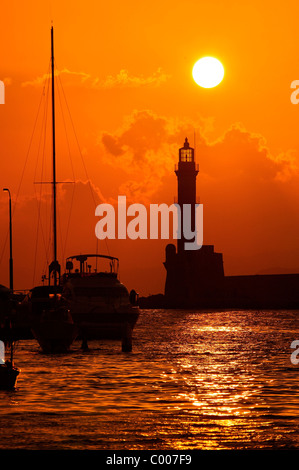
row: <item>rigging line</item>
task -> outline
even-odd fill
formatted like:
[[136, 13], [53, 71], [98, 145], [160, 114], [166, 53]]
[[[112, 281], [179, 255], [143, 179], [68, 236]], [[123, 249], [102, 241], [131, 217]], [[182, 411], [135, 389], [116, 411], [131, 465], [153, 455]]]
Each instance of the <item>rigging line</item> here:
[[[34, 125], [33, 129], [29, 143], [29, 145], [26, 156], [25, 161], [21, 175], [21, 177], [17, 192], [16, 198], [13, 204], [12, 213], [12, 219], [13, 217], [15, 212], [16, 206], [18, 199], [24, 176], [26, 167], [27, 165], [30, 152], [37, 123], [41, 106], [43, 96], [44, 92], [43, 88], [42, 92]], [[0, 258], [0, 265], [1, 265], [3, 257], [7, 242], [9, 232], [8, 228], [7, 232]]]
[[73, 205], [75, 190], [75, 185], [74, 183], [72, 191], [71, 204], [71, 209], [69, 215], [66, 231], [65, 246], [64, 244], [63, 253], [63, 260], [66, 252], [67, 242], [67, 241], [70, 225], [71, 216], [71, 212]]
[[75, 173], [73, 164], [71, 156], [71, 152], [70, 147], [67, 130], [66, 123], [65, 115], [64, 114], [62, 101], [61, 96], [59, 84], [61, 87], [63, 93], [63, 89], [61, 84], [61, 80], [59, 81], [56, 76], [56, 78], [57, 88], [56, 86], [61, 112], [61, 114], [63, 122], [65, 133], [68, 149], [68, 156], [69, 156], [72, 173], [73, 178], [75, 181]]
[[[73, 121], [71, 114], [66, 97], [62, 83], [61, 79], [59, 74], [58, 73], [58, 78], [60, 82], [64, 98], [68, 112], [71, 123], [75, 137], [77, 144], [79, 152], [83, 166], [89, 185], [91, 193], [91, 194], [95, 207], [97, 206], [94, 195], [94, 193], [91, 186], [90, 178], [89, 178], [87, 170], [83, 157], [79, 143], [77, 135]], [[105, 237], [105, 242], [108, 253], [109, 256], [110, 254], [107, 240]], [[96, 248], [97, 246], [97, 240], [99, 239], [96, 239]]]
[[[49, 229], [49, 235], [48, 242], [47, 253], [49, 253], [51, 251], [53, 235], [52, 232], [53, 231]], [[53, 226], [53, 216], [51, 213], [50, 218], [50, 228], [52, 224]], [[49, 262], [48, 265], [49, 267]]]
[[[46, 256], [47, 260], [48, 256], [45, 240], [44, 232], [42, 223], [41, 218], [42, 192], [43, 189], [41, 185], [39, 191], [39, 197], [36, 189], [35, 193], [37, 205], [37, 211], [38, 215], [37, 222], [36, 245], [36, 250], [37, 252], [38, 239], [39, 227], [41, 228], [42, 238]], [[41, 175], [40, 179], [43, 179], [45, 160], [45, 151], [47, 131], [47, 123], [48, 109], [47, 102], [48, 104], [49, 82], [49, 78], [47, 84], [48, 82], [47, 94], [45, 100], [45, 109], [43, 125], [41, 134], [43, 138], [43, 145], [41, 165]], [[34, 183], [36, 185], [36, 173]], [[46, 213], [47, 206], [46, 204], [45, 209]], [[37, 154], [40, 155], [40, 153]], [[47, 221], [47, 216], [46, 219]], [[36, 257], [36, 252], [35, 255]]]
[[[61, 223], [60, 214], [58, 210], [57, 213], [58, 224], [59, 230], [60, 240], [61, 248], [63, 245], [63, 240], [62, 236]], [[64, 253], [62, 253], [62, 258], [64, 261]]]
[[[41, 184], [39, 194], [39, 200], [37, 196], [37, 191], [35, 191], [37, 206], [38, 217], [37, 224], [36, 236], [35, 255], [34, 259], [33, 282], [33, 286], [34, 284], [36, 270], [36, 266], [38, 243], [38, 239], [39, 227], [41, 228], [42, 238], [44, 246], [47, 263], [48, 263], [48, 251], [46, 245], [43, 227], [42, 225], [41, 216], [42, 191], [42, 186]], [[48, 101], [50, 80], [48, 76], [47, 85], [47, 90], [44, 103], [44, 113], [40, 140], [40, 144], [38, 150], [38, 155], [40, 154], [40, 149], [42, 137], [43, 137], [42, 165], [41, 166], [41, 180], [43, 179], [45, 160], [45, 152], [47, 131], [48, 111]], [[38, 162], [38, 156], [37, 160]]]
[[90, 180], [85, 163], [83, 157], [79, 143], [75, 128], [71, 114], [68, 104], [60, 76], [58, 74], [58, 78], [60, 82], [63, 95], [66, 105], [71, 123], [72, 127], [75, 137], [79, 152], [82, 163], [85, 173], [85, 175], [89, 184], [90, 189], [92, 198], [95, 206], [96, 206], [96, 200], [95, 202], [94, 192], [93, 192], [91, 187]]
[[[37, 215], [36, 235], [35, 252], [34, 256], [33, 271], [33, 275], [32, 284], [34, 285], [35, 280], [36, 264], [37, 255], [38, 241], [38, 237], [40, 221], [40, 215], [41, 197], [41, 193], [39, 198], [38, 200], [37, 192], [34, 185], [34, 187], [35, 196], [37, 207], [37, 211], [38, 217]], [[42, 127], [38, 149], [36, 162], [35, 177], [36, 175], [38, 163], [38, 156], [40, 152], [40, 148], [43, 135], [44, 124], [45, 120], [45, 113], [46, 111], [44, 110], [43, 122]]]
[[45, 280], [47, 276], [46, 276], [49, 265], [47, 261], [44, 262], [44, 267], [42, 268], [41, 273], [45, 273], [45, 275], [42, 274], [41, 278], [43, 283], [44, 281]]
[[[73, 180], [74, 182], [75, 183], [75, 174], [74, 168], [71, 156], [71, 152], [70, 145], [68, 137], [66, 122], [64, 113], [63, 108], [60, 89], [59, 85], [59, 81], [56, 79], [57, 84], [56, 88], [60, 106], [62, 119], [66, 138], [68, 150], [68, 154], [70, 161], [71, 168]], [[65, 241], [63, 245], [62, 234], [61, 235], [62, 255], [63, 260], [64, 258], [65, 260], [65, 255], [66, 249], [69, 230], [71, 217], [72, 213], [73, 204], [75, 189], [75, 184], [74, 184], [72, 191], [71, 204], [67, 225], [65, 239]]]
[[[71, 114], [66, 97], [62, 83], [60, 76], [58, 74], [58, 79], [59, 79], [63, 95], [66, 105], [71, 123], [72, 127], [75, 137], [79, 152], [82, 162], [86, 177], [89, 182], [90, 182], [87, 170], [83, 157], [80, 147], [74, 124], [72, 118]], [[91, 190], [91, 194], [95, 204], [96, 206], [96, 204], [93, 192]]]
[[[44, 126], [44, 122], [46, 110], [46, 105], [44, 104], [48, 101], [46, 100], [43, 101], [44, 106], [43, 119], [41, 128], [41, 132], [39, 142], [37, 153], [35, 169], [34, 174], [34, 181], [36, 180], [36, 176], [38, 167], [38, 158], [41, 146], [41, 143], [43, 135], [42, 130], [43, 132]], [[43, 88], [43, 98], [45, 95], [45, 91], [47, 83], [47, 78], [45, 78]], [[48, 71], [46, 75], [46, 77], [48, 76], [50, 68], [49, 69], [50, 65], [49, 63]], [[47, 88], [46, 97], [47, 97], [48, 90]]]

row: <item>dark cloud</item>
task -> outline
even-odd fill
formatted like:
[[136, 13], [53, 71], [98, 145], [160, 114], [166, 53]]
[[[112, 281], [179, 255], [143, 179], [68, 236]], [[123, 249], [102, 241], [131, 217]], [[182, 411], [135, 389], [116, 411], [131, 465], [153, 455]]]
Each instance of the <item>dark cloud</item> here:
[[[125, 120], [124, 125], [113, 134], [103, 133], [100, 140], [102, 147], [102, 158], [111, 165], [116, 165], [128, 174], [128, 178], [123, 184], [123, 188], [137, 188], [136, 193], [145, 199], [152, 196], [154, 192], [159, 190], [166, 175], [172, 174], [174, 164], [178, 159], [178, 149], [182, 146], [186, 135], [193, 144], [194, 129], [196, 128], [196, 159], [199, 165], [202, 178], [207, 178], [222, 184], [221, 181], [229, 181], [237, 179], [243, 184], [244, 190], [252, 181], [256, 185], [262, 182], [286, 181], [298, 176], [298, 168], [292, 151], [288, 150], [276, 156], [272, 155], [264, 137], [246, 130], [241, 124], [235, 124], [215, 141], [210, 141], [206, 132], [204, 119], [196, 123], [187, 119], [173, 119], [159, 116], [148, 110], [136, 111]], [[208, 120], [208, 127], [212, 123]], [[112, 157], [117, 157], [117, 161]]]

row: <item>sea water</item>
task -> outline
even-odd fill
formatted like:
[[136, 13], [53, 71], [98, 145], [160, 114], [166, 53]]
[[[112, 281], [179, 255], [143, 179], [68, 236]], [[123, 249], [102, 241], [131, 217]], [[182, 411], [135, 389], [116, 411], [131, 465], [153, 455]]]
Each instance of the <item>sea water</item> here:
[[150, 450], [217, 449], [299, 449], [299, 366], [291, 363], [291, 343], [299, 338], [299, 311], [230, 311], [142, 310], [133, 334], [133, 352], [123, 353], [119, 341], [89, 341], [89, 351], [82, 351], [80, 342], [75, 342], [68, 354], [48, 355], [42, 353], [35, 340], [19, 341], [15, 353], [15, 365], [22, 369], [15, 391], [0, 391], [0, 449], [9, 449]]

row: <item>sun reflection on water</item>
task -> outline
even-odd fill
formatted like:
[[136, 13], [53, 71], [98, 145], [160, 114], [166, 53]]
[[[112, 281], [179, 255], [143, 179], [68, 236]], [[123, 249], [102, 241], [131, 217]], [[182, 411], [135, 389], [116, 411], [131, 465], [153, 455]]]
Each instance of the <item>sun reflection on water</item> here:
[[[41, 354], [34, 341], [20, 343], [17, 359], [22, 370], [17, 391], [0, 397], [0, 418], [18, 445], [24, 443], [18, 429], [16, 417], [21, 417], [27, 432], [26, 442], [32, 442], [31, 446], [40, 446], [40, 441], [48, 436], [49, 446], [62, 439], [71, 448], [78, 448], [79, 435], [82, 448], [97, 448], [101, 441], [103, 448], [152, 449], [276, 448], [288, 445], [299, 447], [298, 428], [299, 391], [296, 383], [298, 371], [288, 365], [289, 344], [299, 332], [297, 315], [268, 312], [257, 318], [256, 312], [179, 312], [143, 311], [135, 332], [133, 353], [122, 354], [118, 344], [111, 342], [90, 342], [90, 352], [83, 354], [78, 343], [68, 355], [51, 357]], [[60, 437], [55, 435], [55, 430], [60, 429]]]

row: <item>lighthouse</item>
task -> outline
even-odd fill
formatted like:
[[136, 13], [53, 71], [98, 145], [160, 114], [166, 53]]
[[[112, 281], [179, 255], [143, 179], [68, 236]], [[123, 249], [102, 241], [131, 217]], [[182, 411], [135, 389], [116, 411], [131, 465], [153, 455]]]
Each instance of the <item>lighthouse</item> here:
[[198, 172], [198, 165], [196, 165], [194, 158], [194, 149], [190, 147], [187, 137], [186, 138], [183, 147], [179, 149], [179, 161], [175, 168], [175, 173], [177, 177], [178, 185], [178, 204], [181, 210], [181, 237], [179, 238], [177, 243], [178, 253], [183, 253], [185, 241], [183, 228], [184, 224], [183, 215], [183, 205], [188, 204], [191, 209], [191, 230], [195, 232], [195, 216], [196, 194], [196, 179]]
[[[286, 274], [224, 275], [223, 254], [214, 252], [214, 245], [202, 244], [200, 249], [192, 250], [184, 249], [184, 238], [178, 240], [177, 247], [173, 244], [167, 244], [165, 251], [165, 259], [164, 266], [166, 270], [166, 276], [163, 308], [210, 308], [214, 309], [231, 308], [273, 309], [278, 308], [298, 308], [299, 302], [299, 273], [293, 274]], [[177, 202], [181, 209], [181, 215], [184, 216], [183, 206], [188, 203], [193, 207], [192, 211], [194, 216], [193, 223], [194, 228], [195, 210], [197, 201], [196, 190], [196, 180], [198, 173], [198, 167], [195, 162], [194, 151], [186, 138], [183, 147], [179, 148], [179, 161], [175, 168], [178, 185], [178, 193]], [[206, 224], [203, 219], [203, 229]]]
[[216, 294], [222, 287], [224, 276], [222, 253], [214, 253], [214, 245], [202, 245], [201, 249], [193, 250], [186, 250], [184, 234], [183, 228], [184, 224], [184, 215], [183, 206], [187, 204], [191, 206], [191, 229], [195, 234], [195, 209], [198, 202], [196, 191], [196, 181], [199, 170], [194, 157], [194, 150], [190, 145], [186, 137], [183, 147], [179, 148], [179, 161], [175, 167], [175, 171], [178, 187], [177, 202], [181, 210], [181, 237], [177, 241], [177, 247], [173, 244], [166, 245], [166, 258], [164, 264], [167, 273], [165, 285], [165, 298], [168, 306], [183, 307], [214, 305], [220, 297]]

